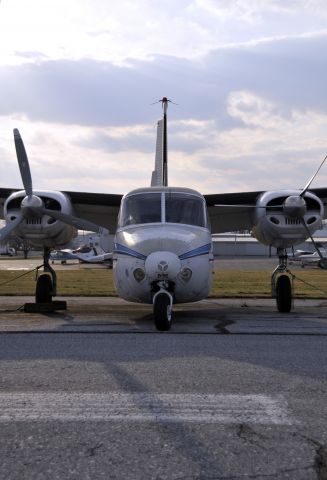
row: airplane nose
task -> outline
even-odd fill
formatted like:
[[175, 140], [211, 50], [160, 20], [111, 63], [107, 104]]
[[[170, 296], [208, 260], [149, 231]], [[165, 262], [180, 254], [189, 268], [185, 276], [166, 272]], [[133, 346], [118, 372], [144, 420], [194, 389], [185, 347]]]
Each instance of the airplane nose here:
[[151, 253], [146, 259], [145, 264], [145, 270], [147, 275], [152, 281], [157, 280], [174, 280], [180, 272], [181, 268], [181, 264], [180, 260], [177, 255], [171, 252], [163, 251]]

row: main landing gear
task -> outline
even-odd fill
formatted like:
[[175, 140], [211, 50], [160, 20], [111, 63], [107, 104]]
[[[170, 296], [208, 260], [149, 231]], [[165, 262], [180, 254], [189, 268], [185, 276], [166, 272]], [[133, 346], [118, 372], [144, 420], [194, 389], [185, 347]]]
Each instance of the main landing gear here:
[[38, 276], [36, 285], [35, 298], [35, 303], [26, 303], [24, 306], [24, 311], [29, 313], [36, 312], [53, 312], [57, 310], [66, 310], [67, 306], [66, 301], [53, 301], [53, 297], [55, 297], [57, 292], [57, 279], [55, 270], [51, 266], [49, 262], [50, 252], [50, 248], [44, 248], [43, 263], [39, 268], [43, 268], [44, 273]]
[[37, 279], [35, 298], [36, 303], [48, 303], [52, 302], [52, 297], [57, 295], [56, 294], [57, 279], [55, 270], [51, 266], [49, 262], [50, 253], [50, 249], [45, 247], [44, 249], [43, 262], [43, 268], [45, 273], [41, 274]]
[[153, 300], [153, 308], [154, 320], [157, 330], [162, 331], [167, 331], [171, 328], [172, 322], [172, 310], [173, 298], [171, 294], [163, 288], [159, 288], [161, 289], [154, 295]]
[[291, 274], [287, 267], [287, 255], [285, 249], [281, 248], [277, 248], [277, 253], [279, 257], [279, 264], [273, 272], [271, 279], [272, 297], [276, 299], [277, 308], [279, 312], [287, 313], [291, 311], [292, 305], [292, 290], [293, 292], [292, 278]]

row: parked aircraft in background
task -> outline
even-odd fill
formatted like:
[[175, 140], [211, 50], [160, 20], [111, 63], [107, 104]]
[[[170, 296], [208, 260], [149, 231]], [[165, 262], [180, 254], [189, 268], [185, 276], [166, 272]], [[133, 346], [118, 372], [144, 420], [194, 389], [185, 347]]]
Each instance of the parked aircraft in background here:
[[317, 266], [324, 269], [326, 264], [327, 258], [327, 253], [326, 249], [322, 248], [320, 248], [320, 253], [323, 257], [323, 261], [320, 255], [316, 252], [311, 252], [311, 254], [302, 255], [301, 254], [299, 258], [301, 263], [301, 267], [303, 268], [307, 265], [308, 266]]
[[49, 259], [53, 265], [54, 261], [59, 261], [63, 264], [70, 260], [74, 261], [78, 261], [82, 263], [101, 263], [105, 264], [109, 267], [112, 267], [112, 263], [113, 253], [111, 252], [98, 251], [96, 247], [84, 245], [76, 249], [69, 249], [55, 250], [51, 251]]
[[278, 311], [287, 312], [291, 310], [292, 302], [291, 276], [288, 269], [286, 249], [297, 245], [311, 237], [319, 227], [326, 216], [327, 189], [309, 189], [313, 180], [324, 163], [326, 158], [303, 189], [296, 189], [203, 195], [193, 189], [168, 186], [167, 109], [169, 100], [165, 96], [161, 101], [163, 109], [163, 118], [158, 122], [155, 166], [150, 187], [133, 190], [123, 197], [119, 195], [72, 192], [34, 191], [26, 152], [18, 130], [14, 129], [14, 139], [24, 190], [0, 189], [6, 226], [0, 230], [0, 238], [2, 242], [13, 231], [19, 236], [44, 249], [44, 273], [38, 279], [36, 289], [36, 302], [49, 302], [56, 293], [56, 275], [49, 263], [50, 249], [63, 246], [73, 238], [77, 228], [101, 232], [105, 229], [116, 231], [113, 259], [113, 269], [115, 285], [119, 295], [129, 301], [153, 304], [155, 325], [160, 330], [168, 330], [171, 325], [173, 304], [196, 301], [205, 298], [210, 291], [213, 271], [213, 258], [211, 234], [247, 229], [262, 243], [276, 247], [279, 263], [272, 275], [272, 295], [276, 298]]
[[65, 264], [70, 260], [75, 262], [79, 262], [78, 261], [77, 257], [73, 254], [71, 249], [62, 249], [60, 250], [52, 250], [50, 253], [49, 257], [49, 261], [53, 264], [57, 261], [61, 263], [61, 264]]
[[[292, 256], [293, 257], [291, 257], [293, 261], [296, 260], [300, 260], [302, 256], [310, 255], [315, 252], [311, 251], [313, 250], [296, 250]], [[320, 250], [322, 247], [319, 246]]]
[[18, 254], [15, 249], [16, 248], [10, 247], [7, 245], [0, 245], [0, 255], [14, 256]]
[[88, 246], [84, 245], [72, 251], [72, 252], [79, 261], [83, 263], [104, 263], [112, 267], [113, 259], [113, 252], [104, 252], [101, 248], [101, 251], [95, 247]]

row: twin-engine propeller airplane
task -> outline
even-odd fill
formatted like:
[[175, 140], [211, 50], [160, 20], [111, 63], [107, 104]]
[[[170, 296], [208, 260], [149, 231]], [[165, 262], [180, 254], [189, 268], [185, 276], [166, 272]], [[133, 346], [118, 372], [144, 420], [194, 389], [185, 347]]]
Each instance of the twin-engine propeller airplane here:
[[[174, 304], [201, 300], [209, 294], [211, 288], [213, 268], [212, 234], [245, 229], [252, 230], [253, 234], [260, 242], [277, 248], [279, 263], [271, 278], [272, 290], [279, 312], [289, 312], [292, 307], [292, 278], [287, 266], [287, 256], [286, 249], [301, 243], [312, 236], [326, 217], [327, 188], [308, 190], [326, 158], [304, 188], [300, 189], [203, 195], [191, 188], [168, 187], [167, 109], [169, 100], [165, 97], [161, 101], [163, 109], [163, 118], [158, 122], [155, 164], [150, 187], [133, 190], [123, 197], [119, 195], [72, 192], [34, 191], [26, 152], [18, 130], [14, 129], [14, 139], [24, 190], [0, 189], [0, 194], [6, 226], [0, 230], [0, 241], [4, 242], [11, 232], [44, 250], [44, 272], [38, 279], [36, 287], [36, 302], [50, 302], [56, 294], [56, 275], [49, 263], [49, 249], [64, 246], [80, 228], [100, 232], [104, 229], [116, 231], [113, 258], [113, 270], [115, 286], [119, 295], [128, 301], [152, 304], [155, 324], [158, 330], [169, 330], [172, 322], [172, 309]], [[322, 262], [326, 261], [316, 247]]]

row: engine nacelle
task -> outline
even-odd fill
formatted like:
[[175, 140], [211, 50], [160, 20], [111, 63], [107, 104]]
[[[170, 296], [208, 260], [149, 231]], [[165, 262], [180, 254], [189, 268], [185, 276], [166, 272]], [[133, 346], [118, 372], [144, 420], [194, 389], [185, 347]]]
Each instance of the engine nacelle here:
[[[306, 192], [303, 196], [300, 196], [301, 190], [283, 190], [279, 191], [267, 191], [260, 195], [257, 200], [254, 218], [254, 226], [252, 229], [252, 233], [257, 240], [264, 244], [273, 246], [277, 248], [281, 247], [286, 248], [299, 244], [309, 238], [308, 229], [311, 235], [321, 226], [323, 217], [324, 209], [322, 202], [317, 196], [310, 192]], [[303, 224], [305, 221], [306, 229]], [[298, 214], [296, 210], [298, 207]]]
[[[44, 214], [40, 215], [29, 215], [24, 212], [24, 220], [15, 228], [15, 232], [18, 237], [29, 241], [32, 246], [39, 247], [46, 247], [48, 248], [61, 247], [69, 243], [77, 233], [77, 229], [73, 227]], [[42, 201], [45, 208], [55, 210], [67, 214], [73, 214], [73, 209], [70, 200], [64, 193], [57, 191], [40, 191], [33, 192], [35, 196], [39, 197]], [[26, 192], [23, 190], [11, 194], [7, 199], [4, 205], [4, 217], [7, 223], [13, 221], [24, 209], [22, 202], [26, 196]]]

